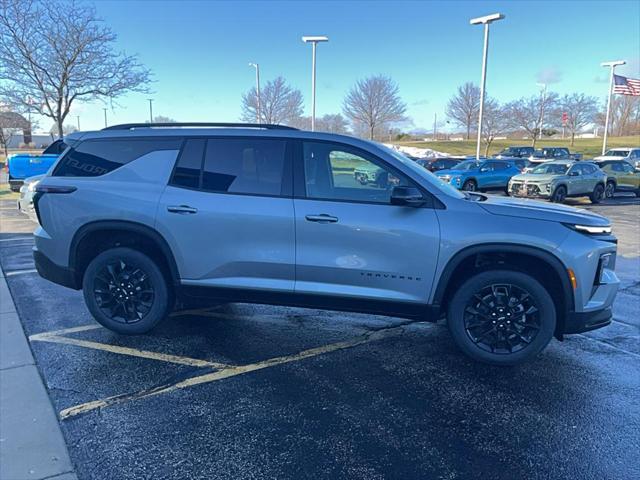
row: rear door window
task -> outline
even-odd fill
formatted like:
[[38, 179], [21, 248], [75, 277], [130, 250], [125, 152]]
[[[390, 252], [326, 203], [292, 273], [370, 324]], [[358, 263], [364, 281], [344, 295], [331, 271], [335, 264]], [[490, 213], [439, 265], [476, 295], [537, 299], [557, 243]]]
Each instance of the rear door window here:
[[282, 191], [282, 184], [285, 161], [286, 140], [278, 139], [246, 138], [216, 138], [207, 140], [207, 144], [204, 162], [201, 188], [208, 191], [228, 193], [237, 193], [259, 195], [280, 195]]
[[167, 150], [179, 150], [183, 139], [101, 139], [99, 140], [88, 140], [71, 149], [60, 161], [53, 172], [53, 176], [71, 177], [86, 177], [101, 176], [152, 152]]
[[177, 161], [170, 184], [175, 186], [198, 189], [200, 185], [201, 172], [206, 142], [206, 139], [191, 139], [186, 141], [181, 153]]

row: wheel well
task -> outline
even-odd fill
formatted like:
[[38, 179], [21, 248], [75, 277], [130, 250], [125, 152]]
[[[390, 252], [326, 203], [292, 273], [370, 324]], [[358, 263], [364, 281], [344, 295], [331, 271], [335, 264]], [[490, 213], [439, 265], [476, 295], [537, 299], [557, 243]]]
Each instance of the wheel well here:
[[515, 251], [506, 252], [499, 250], [493, 251], [489, 250], [469, 255], [456, 265], [448, 279], [440, 300], [443, 312], [447, 311], [448, 302], [458, 288], [468, 279], [475, 274], [488, 270], [505, 269], [518, 271], [530, 275], [540, 282], [547, 290], [552, 298], [556, 309], [557, 317], [557, 332], [561, 332], [565, 317], [570, 307], [567, 301], [566, 288], [556, 268], [549, 262], [537, 255]]
[[611, 183], [615, 185], [617, 184], [617, 183], [616, 179], [612, 178], [610, 178], [606, 180], [607, 185], [608, 184]]
[[168, 258], [159, 241], [149, 234], [138, 230], [119, 227], [101, 227], [92, 229], [80, 237], [72, 251], [72, 262], [77, 284], [81, 286], [84, 273], [90, 262], [99, 254], [111, 248], [118, 247], [127, 247], [137, 250], [153, 259], [160, 267], [169, 285], [178, 283], [177, 273], [173, 259]]

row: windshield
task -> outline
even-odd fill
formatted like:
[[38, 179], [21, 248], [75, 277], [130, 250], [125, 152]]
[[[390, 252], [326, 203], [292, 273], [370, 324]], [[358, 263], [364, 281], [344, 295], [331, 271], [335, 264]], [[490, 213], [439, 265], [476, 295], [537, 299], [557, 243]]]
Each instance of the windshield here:
[[464, 194], [454, 187], [444, 182], [428, 170], [420, 166], [415, 162], [411, 160], [401, 153], [382, 144], [374, 144], [379, 148], [391, 155], [400, 161], [418, 176], [422, 178], [439, 190], [452, 197], [462, 199], [467, 197]]
[[518, 153], [518, 149], [510, 147], [506, 148], [503, 149], [503, 150], [499, 152], [499, 155], [510, 155]]
[[531, 172], [531, 174], [549, 174], [564, 175], [568, 170], [570, 166], [569, 164], [559, 164], [547, 163], [534, 168]]
[[605, 154], [605, 156], [622, 157], [626, 157], [630, 154], [629, 150], [608, 150]]
[[473, 160], [467, 160], [469, 161], [464, 161], [458, 164], [451, 168], [453, 170], [462, 170], [464, 171], [474, 169], [479, 167], [479, 163]]

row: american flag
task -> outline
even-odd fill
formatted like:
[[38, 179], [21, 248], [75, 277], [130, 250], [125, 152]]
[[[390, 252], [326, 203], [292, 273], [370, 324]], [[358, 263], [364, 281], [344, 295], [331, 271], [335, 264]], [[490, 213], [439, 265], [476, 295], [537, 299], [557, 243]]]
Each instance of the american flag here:
[[622, 76], [618, 75], [614, 75], [614, 84], [613, 93], [625, 95], [640, 96], [640, 79], [635, 79]]

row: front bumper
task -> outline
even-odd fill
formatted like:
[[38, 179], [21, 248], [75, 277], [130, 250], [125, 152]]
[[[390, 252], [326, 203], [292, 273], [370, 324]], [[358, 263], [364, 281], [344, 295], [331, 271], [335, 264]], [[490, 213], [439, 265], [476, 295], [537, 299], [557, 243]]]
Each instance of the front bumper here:
[[607, 326], [611, 323], [612, 315], [612, 307], [602, 309], [590, 312], [570, 312], [565, 319], [563, 333], [566, 334], [572, 334], [586, 332]]
[[508, 191], [510, 196], [516, 197], [527, 198], [539, 198], [548, 199], [551, 195], [551, 191], [546, 191], [546, 189], [539, 185], [535, 184], [511, 183], [508, 187]]
[[81, 288], [81, 287], [74, 270], [56, 264], [45, 255], [34, 247], [33, 254], [36, 268], [40, 276], [54, 283], [77, 290]]

